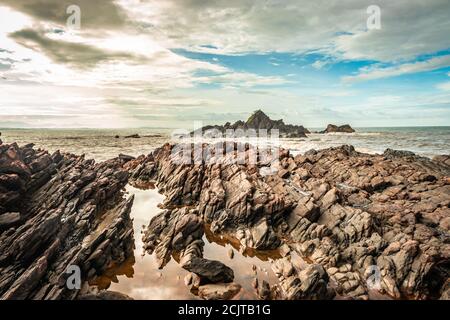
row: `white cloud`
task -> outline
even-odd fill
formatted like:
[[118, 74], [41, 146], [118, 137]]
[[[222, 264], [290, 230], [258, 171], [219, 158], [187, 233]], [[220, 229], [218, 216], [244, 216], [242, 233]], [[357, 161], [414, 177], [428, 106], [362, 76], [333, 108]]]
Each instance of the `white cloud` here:
[[439, 83], [437, 87], [442, 90], [450, 91], [450, 81], [449, 82], [445, 82], [440, 84]]
[[207, 84], [220, 84], [227, 88], [232, 88], [260, 86], [266, 86], [279, 85], [288, 83], [290, 82], [282, 77], [274, 76], [261, 76], [249, 73], [243, 72], [226, 72], [228, 73], [219, 74], [211, 76], [201, 77], [196, 77], [192, 82]]
[[328, 97], [348, 97], [355, 96], [356, 94], [356, 92], [347, 90], [331, 90], [320, 94], [323, 96]]
[[[361, 94], [339, 87], [325, 88], [326, 93], [317, 95], [317, 84], [323, 92], [322, 79], [305, 80], [298, 88], [279, 91], [273, 87], [287, 84], [304, 76], [301, 72], [278, 76], [265, 76], [243, 71], [235, 71], [219, 64], [217, 59], [207, 62], [187, 58], [173, 52], [174, 48], [213, 53], [236, 55], [273, 52], [308, 53], [312, 51], [328, 57], [314, 62], [312, 67], [323, 68], [327, 62], [343, 59], [370, 59], [394, 65], [389, 67], [373, 67], [343, 79], [348, 82], [382, 78], [409, 73], [433, 70], [449, 64], [449, 56], [432, 58], [421, 62], [412, 62], [417, 56], [450, 48], [450, 23], [448, 18], [449, 0], [431, 0], [424, 6], [420, 0], [377, 1], [382, 11], [382, 30], [366, 30], [367, 8], [373, 0], [327, 1], [270, 0], [266, 1], [234, 0], [227, 1], [129, 0], [114, 1], [128, 17], [112, 26], [108, 22], [108, 15], [98, 16], [99, 22], [95, 24], [97, 13], [82, 9], [82, 16], [93, 18], [79, 32], [73, 33], [52, 31], [65, 28], [54, 17], [47, 21], [36, 19], [44, 12], [31, 13], [37, 6], [27, 5], [34, 1], [45, 6], [46, 0], [8, 0], [15, 9], [0, 7], [0, 41], [2, 50], [0, 54], [1, 80], [0, 113], [2, 119], [20, 119], [31, 125], [39, 115], [40, 124], [52, 125], [55, 119], [65, 119], [61, 125], [95, 124], [103, 114], [114, 125], [120, 126], [141, 124], [139, 117], [167, 117], [180, 115], [182, 108], [193, 110], [190, 115], [200, 117], [211, 109], [240, 112], [269, 105], [268, 110], [276, 113], [283, 108], [299, 109], [301, 115], [307, 115], [306, 121], [314, 121], [323, 115], [328, 122], [341, 113], [334, 108], [324, 104], [322, 100], [350, 99]], [[41, 36], [57, 43], [79, 44], [105, 53], [116, 52], [130, 54], [130, 58], [100, 59], [87, 68], [78, 69], [72, 65], [57, 60], [38, 41], [27, 47], [18, 44], [9, 34], [26, 28], [39, 31]], [[408, 99], [398, 99], [386, 95], [366, 102], [375, 109], [387, 104], [396, 106], [411, 103]], [[212, 84], [222, 89], [203, 90], [198, 89], [198, 84]], [[351, 117], [358, 106], [354, 106], [345, 116]], [[448, 83], [439, 84], [440, 89], [447, 90]], [[443, 102], [423, 102], [433, 104], [445, 103], [449, 99], [441, 98]], [[13, 10], [25, 10], [26, 14]], [[281, 61], [269, 61], [274, 65]]]
[[[441, 90], [448, 91], [450, 91], [450, 81], [442, 83], [441, 83], [437, 85], [437, 88]], [[450, 76], [450, 71], [448, 74], [449, 78]]]
[[168, 46], [203, 52], [227, 54], [240, 54], [248, 52], [304, 52], [316, 50], [344, 59], [372, 59], [380, 61], [395, 61], [408, 60], [420, 55], [450, 48], [450, 23], [448, 17], [450, 6], [447, 0], [429, 0], [425, 6], [421, 0], [376, 1], [381, 10], [381, 30], [367, 30], [367, 7], [373, 4], [372, 0], [331, 1], [326, 0], [308, 1], [288, 0], [256, 1], [246, 0], [212, 1], [206, 2], [169, 0], [165, 1], [151, 0], [144, 3], [138, 0], [120, 0], [118, 2], [136, 25], [143, 26], [143, 31], [151, 33]]
[[[49, 117], [47, 123], [59, 119], [65, 119], [61, 125], [79, 124], [79, 117], [89, 119], [97, 115], [106, 114], [112, 119], [108, 123], [122, 126], [116, 119], [150, 115], [156, 117], [158, 111], [161, 115], [165, 108], [185, 108], [214, 106], [215, 99], [196, 99], [169, 93], [179, 89], [192, 89], [199, 83], [213, 83], [226, 88], [248, 88], [259, 85], [270, 86], [286, 82], [280, 77], [266, 77], [244, 72], [236, 72], [220, 65], [187, 58], [173, 52], [164, 46], [150, 34], [137, 33], [132, 29], [116, 30], [94, 33], [84, 29], [77, 33], [51, 32], [62, 27], [54, 23], [35, 20], [31, 17], [4, 7], [0, 7], [0, 17], [7, 19], [8, 25], [1, 25], [0, 36], [1, 42], [0, 63], [7, 67], [1, 73], [0, 114], [3, 122], [12, 117], [26, 118], [27, 123], [34, 121], [36, 115]], [[120, 52], [134, 54], [138, 59], [109, 59], [96, 63], [93, 67], [78, 69], [70, 65], [55, 61], [40, 47], [42, 43], [38, 42], [28, 48], [17, 43], [10, 37], [11, 33], [31, 27], [41, 36], [52, 41], [61, 41], [65, 44], [79, 44], [93, 48], [102, 52]], [[197, 76], [198, 71], [206, 72], [207, 76]], [[44, 120], [40, 117], [38, 122], [42, 124]], [[70, 116], [74, 117], [74, 121], [70, 120]], [[127, 125], [131, 122], [123, 120]]]
[[321, 69], [329, 63], [328, 61], [324, 60], [316, 60], [312, 65], [312, 67], [319, 70]]
[[430, 58], [429, 60], [401, 64], [389, 67], [367, 67], [360, 69], [360, 72], [356, 75], [343, 77], [343, 82], [353, 82], [367, 80], [372, 80], [377, 79], [397, 76], [406, 74], [429, 71], [445, 67], [450, 66], [450, 55], [447, 55]]

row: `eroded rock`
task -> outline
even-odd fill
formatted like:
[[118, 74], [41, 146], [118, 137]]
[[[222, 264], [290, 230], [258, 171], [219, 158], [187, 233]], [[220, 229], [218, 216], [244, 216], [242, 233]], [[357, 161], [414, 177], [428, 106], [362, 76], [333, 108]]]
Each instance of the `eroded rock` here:
[[133, 241], [132, 223], [129, 215], [134, 197], [124, 198], [121, 191], [128, 179], [128, 173], [121, 168], [123, 163], [119, 158], [96, 164], [93, 160], [87, 160], [82, 156], [78, 156], [56, 152], [50, 155], [45, 151], [33, 148], [32, 144], [21, 147], [14, 143], [0, 145], [0, 299], [72, 299], [77, 297], [79, 290], [71, 290], [65, 281], [71, 273], [65, 273], [72, 265], [80, 270], [80, 280], [85, 283], [104, 272], [112, 263], [120, 263], [133, 254]]
[[[330, 296], [330, 286], [338, 294], [345, 297], [367, 299], [372, 270], [378, 275], [377, 290], [396, 298], [413, 297], [417, 298], [430, 297], [436, 286], [442, 287], [447, 277], [441, 272], [437, 277], [435, 265], [448, 265], [449, 254], [448, 243], [450, 192], [449, 169], [446, 164], [409, 153], [390, 150], [381, 155], [370, 155], [357, 152], [350, 145], [318, 151], [313, 150], [292, 158], [288, 151], [281, 151], [276, 166], [273, 158], [261, 155], [249, 145], [239, 146], [236, 142], [220, 162], [178, 165], [173, 162], [181, 148], [167, 144], [149, 156], [133, 161], [129, 164], [132, 180], [155, 181], [159, 188], [167, 197], [164, 207], [182, 206], [197, 210], [198, 219], [216, 235], [225, 234], [231, 235], [239, 241], [242, 248], [264, 250], [291, 247], [282, 255], [287, 259], [295, 252], [313, 265], [291, 273], [279, 266], [274, 268], [283, 278], [280, 282], [282, 295], [288, 299], [305, 298], [319, 299]], [[201, 145], [213, 159], [215, 149], [210, 145]], [[245, 150], [244, 162], [236, 162], [239, 150]], [[166, 214], [165, 219], [170, 221], [177, 209]], [[270, 168], [271, 175], [261, 174], [261, 168]], [[256, 155], [257, 165], [247, 162]], [[160, 231], [157, 225], [148, 238]], [[201, 257], [202, 250], [194, 250], [197, 257]], [[180, 246], [191, 247], [190, 240]], [[278, 174], [280, 168], [289, 172]], [[165, 242], [157, 236], [159, 245]]]
[[234, 283], [225, 283], [223, 284], [209, 284], [203, 285], [198, 288], [198, 294], [200, 298], [207, 300], [227, 300], [231, 299], [238, 294], [241, 289], [241, 285]]

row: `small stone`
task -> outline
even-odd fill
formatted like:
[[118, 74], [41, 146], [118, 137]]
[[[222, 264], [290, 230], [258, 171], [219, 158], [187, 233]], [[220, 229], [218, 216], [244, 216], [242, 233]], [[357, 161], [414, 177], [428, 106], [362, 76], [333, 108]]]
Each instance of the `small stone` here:
[[227, 300], [232, 299], [241, 289], [241, 285], [234, 283], [223, 283], [219, 284], [211, 284], [203, 285], [198, 288], [198, 294], [200, 298], [207, 300]]
[[232, 248], [229, 248], [229, 250], [227, 252], [229, 258], [232, 259], [233, 259], [234, 255], [234, 252]]

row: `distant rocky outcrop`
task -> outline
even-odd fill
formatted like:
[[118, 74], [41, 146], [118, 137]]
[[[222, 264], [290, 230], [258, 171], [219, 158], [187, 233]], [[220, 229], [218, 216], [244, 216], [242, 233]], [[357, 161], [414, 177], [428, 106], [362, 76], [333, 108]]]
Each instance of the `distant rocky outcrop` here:
[[209, 125], [202, 128], [196, 131], [191, 133], [191, 135], [197, 132], [203, 133], [207, 135], [215, 130], [217, 130], [223, 134], [225, 133], [227, 129], [237, 130], [241, 129], [244, 130], [255, 129], [258, 134], [258, 130], [264, 129], [268, 131], [268, 135], [270, 130], [275, 129], [279, 130], [280, 137], [291, 138], [299, 138], [306, 137], [306, 133], [310, 133], [307, 129], [300, 125], [285, 124], [282, 119], [278, 120], [273, 120], [268, 117], [263, 111], [257, 110], [245, 121], [239, 120], [232, 124], [228, 122], [224, 125]]
[[128, 135], [124, 137], [126, 138], [141, 138], [139, 134], [131, 134], [133, 135]]
[[352, 133], [356, 131], [348, 124], [347, 124], [340, 126], [335, 125], [331, 124], [328, 124], [326, 129], [320, 132], [321, 133]]

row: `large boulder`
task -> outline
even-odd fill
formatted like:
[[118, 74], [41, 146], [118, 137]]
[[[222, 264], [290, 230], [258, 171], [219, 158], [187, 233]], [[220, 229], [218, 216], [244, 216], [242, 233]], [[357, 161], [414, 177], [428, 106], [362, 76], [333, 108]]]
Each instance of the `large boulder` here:
[[332, 124], [328, 124], [326, 129], [323, 131], [320, 132], [323, 133], [352, 133], [356, 131], [348, 124], [343, 125], [339, 126]]

